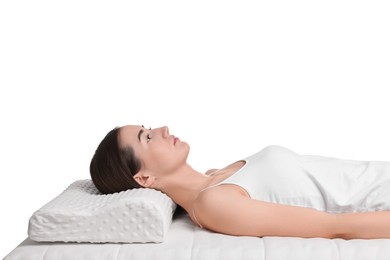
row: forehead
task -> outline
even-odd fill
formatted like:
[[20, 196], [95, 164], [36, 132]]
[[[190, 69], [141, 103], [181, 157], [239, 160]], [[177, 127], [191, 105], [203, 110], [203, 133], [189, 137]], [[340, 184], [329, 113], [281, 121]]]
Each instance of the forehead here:
[[143, 127], [138, 125], [128, 125], [120, 127], [119, 136], [119, 140], [120, 146], [132, 146], [137, 143], [138, 143], [138, 135], [141, 129], [143, 129]]

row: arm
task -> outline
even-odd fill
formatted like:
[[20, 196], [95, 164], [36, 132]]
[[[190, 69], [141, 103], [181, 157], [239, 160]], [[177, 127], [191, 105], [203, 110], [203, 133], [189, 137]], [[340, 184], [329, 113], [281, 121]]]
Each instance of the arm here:
[[251, 199], [239, 192], [226, 185], [221, 185], [205, 191], [200, 194], [194, 205], [194, 209], [196, 217], [202, 226], [213, 231], [230, 235], [265, 236], [317, 237], [332, 238], [342, 236], [341, 227], [338, 223], [338, 216], [308, 208], [270, 203]]
[[342, 238], [347, 239], [362, 238], [360, 239], [383, 238], [390, 238], [390, 211], [377, 211], [375, 212], [370, 212], [350, 213], [340, 214], [338, 218], [340, 223], [344, 225], [345, 232]]
[[230, 189], [226, 185], [222, 185], [208, 190], [200, 194], [194, 206], [195, 213], [199, 222], [204, 227], [216, 232], [233, 235], [264, 236], [276, 236], [313, 237], [355, 239], [390, 238], [390, 211], [364, 212], [357, 213], [331, 214], [313, 209], [301, 207], [284, 205], [254, 200], [247, 197], [238, 191]]

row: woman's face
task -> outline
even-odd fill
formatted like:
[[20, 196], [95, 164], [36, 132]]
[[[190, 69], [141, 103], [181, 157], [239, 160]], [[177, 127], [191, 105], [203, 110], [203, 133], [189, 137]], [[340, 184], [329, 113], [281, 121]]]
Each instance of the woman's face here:
[[120, 128], [119, 137], [119, 142], [121, 147], [131, 146], [134, 150], [135, 156], [141, 160], [142, 164], [141, 170], [146, 170], [152, 172], [157, 175], [164, 174], [168, 174], [173, 172], [181, 166], [186, 163], [189, 151], [189, 145], [173, 135], [170, 135], [168, 127], [163, 127], [151, 129], [147, 129], [142, 126], [132, 125], [128, 125]]

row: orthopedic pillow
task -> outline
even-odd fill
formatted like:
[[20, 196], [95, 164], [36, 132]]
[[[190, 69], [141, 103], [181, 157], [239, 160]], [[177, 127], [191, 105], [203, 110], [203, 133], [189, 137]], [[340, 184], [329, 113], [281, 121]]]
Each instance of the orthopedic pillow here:
[[78, 180], [73, 183], [59, 195], [34, 213], [29, 220], [28, 234], [31, 239], [37, 241], [93, 242], [98, 243], [110, 242], [111, 243], [133, 243], [162, 242], [172, 222], [172, 218], [176, 205], [166, 194], [152, 189], [134, 189], [106, 195], [101, 194], [96, 188], [91, 180]]

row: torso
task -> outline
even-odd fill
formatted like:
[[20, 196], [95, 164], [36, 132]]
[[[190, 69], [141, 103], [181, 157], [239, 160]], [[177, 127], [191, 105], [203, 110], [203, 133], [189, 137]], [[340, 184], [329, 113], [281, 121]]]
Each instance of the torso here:
[[[257, 153], [217, 171], [212, 171], [210, 181], [205, 189], [200, 191], [201, 197], [207, 201], [208, 196], [223, 196], [227, 193], [241, 195], [256, 200], [267, 202], [311, 208], [332, 213], [355, 212], [371, 210], [390, 210], [390, 193], [388, 187], [390, 180], [390, 162], [373, 162], [346, 160], [328, 157], [309, 155], [300, 155], [286, 148], [277, 146], [271, 146], [265, 148]], [[190, 216], [194, 221], [194, 214], [191, 208]], [[193, 205], [197, 205], [196, 198]]]
[[[240, 160], [227, 166], [224, 168], [214, 171], [209, 174], [209, 176], [214, 177], [204, 190], [207, 189], [216, 187], [217, 185], [230, 177], [240, 170], [241, 168], [245, 166], [245, 162], [244, 160]], [[243, 188], [236, 185], [227, 185], [230, 186], [232, 190], [238, 191], [244, 195], [249, 197], [247, 193]]]

